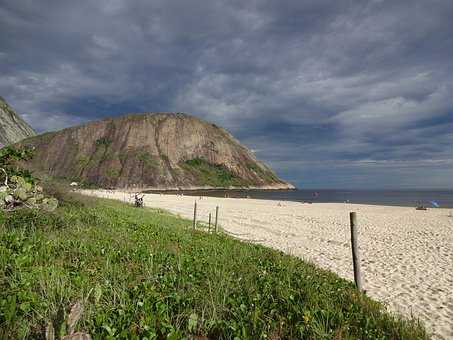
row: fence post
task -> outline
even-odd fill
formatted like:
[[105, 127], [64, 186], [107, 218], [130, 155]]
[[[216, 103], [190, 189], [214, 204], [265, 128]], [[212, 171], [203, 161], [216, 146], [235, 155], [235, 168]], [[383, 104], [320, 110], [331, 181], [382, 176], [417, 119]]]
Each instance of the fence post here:
[[357, 217], [356, 212], [350, 212], [350, 219], [351, 239], [352, 255], [354, 275], [354, 280], [357, 287], [361, 292], [362, 288], [360, 266], [360, 259], [358, 247], [357, 232]]
[[218, 219], [219, 207], [217, 206], [216, 205], [215, 221], [215, 233], [217, 233], [218, 229]]
[[196, 227], [197, 211], [197, 204], [195, 201], [194, 205], [194, 209], [193, 224], [193, 228], [195, 231]]
[[211, 213], [209, 213], [208, 226], [208, 232], [210, 232], [211, 224]]

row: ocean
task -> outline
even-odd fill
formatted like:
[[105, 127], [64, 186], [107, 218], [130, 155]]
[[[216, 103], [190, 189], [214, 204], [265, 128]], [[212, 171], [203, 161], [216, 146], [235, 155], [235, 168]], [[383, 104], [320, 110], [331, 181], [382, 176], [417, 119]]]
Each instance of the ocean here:
[[[416, 206], [421, 204], [430, 207], [434, 207], [433, 202], [437, 203], [441, 208], [453, 208], [453, 190], [355, 190], [321, 189], [302, 189], [300, 190], [204, 190], [182, 191], [185, 195], [202, 196], [241, 198], [248, 198], [271, 200], [282, 200], [302, 202], [310, 202], [341, 203], [346, 202], [360, 204], [387, 205], [398, 206]], [[171, 192], [161, 192], [164, 193], [173, 194], [177, 192], [173, 191]]]

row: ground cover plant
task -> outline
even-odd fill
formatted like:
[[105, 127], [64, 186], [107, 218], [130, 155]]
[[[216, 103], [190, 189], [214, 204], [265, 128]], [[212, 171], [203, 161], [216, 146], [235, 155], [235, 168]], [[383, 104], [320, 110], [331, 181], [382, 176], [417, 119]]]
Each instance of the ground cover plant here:
[[11, 212], [0, 212], [0, 338], [18, 339], [25, 338], [44, 338], [47, 324], [53, 324], [57, 337], [68, 333], [66, 320], [71, 306], [83, 305], [83, 314], [75, 328], [90, 334], [95, 339], [137, 338], [158, 339], [194, 338], [199, 339], [316, 339], [320, 338], [343, 339], [423, 339], [427, 337], [422, 327], [413, 321], [400, 320], [383, 311], [382, 306], [358, 292], [351, 283], [301, 260], [261, 246], [243, 243], [224, 235], [191, 230], [191, 222], [159, 210], [137, 209], [119, 202], [88, 198], [70, 198], [59, 196], [60, 206], [53, 212], [22, 210]]

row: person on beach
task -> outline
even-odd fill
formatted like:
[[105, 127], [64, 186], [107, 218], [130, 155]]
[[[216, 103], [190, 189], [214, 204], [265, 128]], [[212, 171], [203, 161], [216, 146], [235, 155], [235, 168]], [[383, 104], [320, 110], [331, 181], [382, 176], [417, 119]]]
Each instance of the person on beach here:
[[134, 197], [135, 199], [135, 207], [142, 207], [144, 206], [143, 197], [144, 199], [144, 195], [143, 193], [141, 197], [137, 192]]

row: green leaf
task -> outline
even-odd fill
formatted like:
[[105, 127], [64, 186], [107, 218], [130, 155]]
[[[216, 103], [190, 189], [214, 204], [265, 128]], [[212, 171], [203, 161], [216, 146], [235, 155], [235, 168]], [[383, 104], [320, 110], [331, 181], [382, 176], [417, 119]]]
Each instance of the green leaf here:
[[19, 176], [12, 176], [11, 180], [12, 182], [17, 184], [17, 186], [24, 187], [26, 184], [26, 182], [23, 177]]
[[94, 295], [96, 304], [99, 303], [100, 299], [102, 295], [102, 290], [101, 286], [97, 285], [95, 288], [95, 290]]
[[0, 191], [0, 200], [3, 201], [4, 201], [5, 197], [8, 196], [8, 192], [5, 191], [5, 192]]
[[36, 205], [37, 201], [35, 197], [31, 197], [27, 199], [26, 202], [27, 204], [32, 206]]
[[20, 187], [14, 192], [14, 197], [22, 201], [26, 201], [28, 197], [27, 191], [24, 188]]
[[192, 313], [189, 318], [188, 323], [188, 328], [189, 332], [194, 332], [196, 330], [198, 322], [198, 315], [196, 313]]
[[27, 191], [31, 191], [32, 189], [32, 184], [27, 182], [25, 184], [24, 182], [23, 188]]
[[54, 198], [44, 198], [41, 204], [41, 208], [46, 211], [51, 212], [55, 210], [58, 206], [58, 200]]

